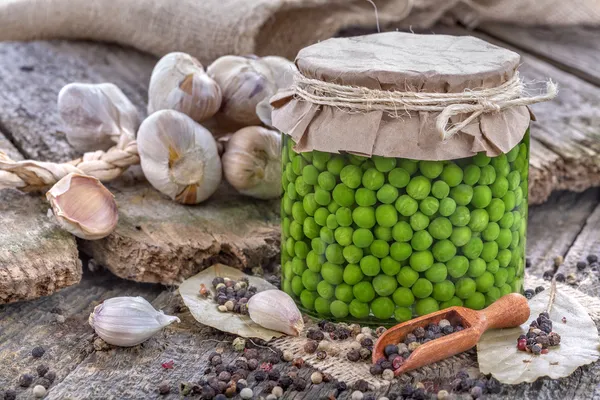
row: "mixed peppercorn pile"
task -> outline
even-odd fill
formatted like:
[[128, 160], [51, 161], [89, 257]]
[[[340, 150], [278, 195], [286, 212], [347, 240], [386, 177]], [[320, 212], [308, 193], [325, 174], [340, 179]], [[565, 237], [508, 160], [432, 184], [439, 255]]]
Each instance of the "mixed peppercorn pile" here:
[[[247, 304], [250, 298], [257, 292], [257, 288], [249, 285], [248, 278], [244, 277], [237, 281], [228, 278], [216, 277], [212, 280], [212, 285], [217, 293], [215, 300], [217, 302], [219, 311], [226, 312], [232, 312], [242, 314], [248, 314]], [[205, 297], [208, 297], [210, 293], [202, 284], [199, 293]]]

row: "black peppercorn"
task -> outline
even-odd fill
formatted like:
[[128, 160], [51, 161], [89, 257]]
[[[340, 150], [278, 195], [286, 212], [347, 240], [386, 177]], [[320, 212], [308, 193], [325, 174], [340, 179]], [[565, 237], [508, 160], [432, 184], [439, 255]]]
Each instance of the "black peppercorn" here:
[[324, 333], [319, 330], [311, 328], [311, 329], [308, 330], [307, 334], [307, 338], [317, 341], [320, 341], [324, 339]]
[[412, 399], [417, 400], [424, 400], [428, 399], [428, 396], [424, 389], [418, 388], [416, 389], [415, 389], [412, 395]]
[[293, 380], [293, 384], [294, 390], [299, 391], [303, 391], [305, 390], [307, 385], [307, 381], [303, 378], [298, 377]]
[[498, 394], [502, 392], [502, 388], [500, 382], [491, 376], [488, 380], [487, 385], [487, 391], [492, 394]]
[[228, 373], [232, 374], [239, 368], [234, 364], [230, 364], [225, 367], [225, 371], [230, 372]]
[[279, 363], [281, 358], [281, 354], [277, 353], [278, 354], [273, 353], [269, 353], [271, 354], [268, 354], [265, 360], [265, 362], [272, 364], [277, 364]]
[[441, 330], [441, 328], [436, 324], [428, 324], [426, 328], [427, 331], [432, 333], [433, 334], [439, 333]]
[[386, 360], [387, 361], [382, 362], [380, 365], [383, 370], [389, 369], [393, 369], [392, 363], [391, 362]]
[[[248, 377], [249, 371], [246, 369], [239, 369], [235, 371], [234, 375], [239, 375], [242, 379], [246, 379]], [[232, 375], [232, 379], [233, 381], [233, 377]]]
[[249, 359], [247, 362], [248, 369], [251, 371], [253, 371], [257, 369], [259, 364], [258, 360], [253, 358], [254, 359]]
[[454, 327], [450, 325], [449, 325], [442, 327], [442, 333], [446, 335], [450, 334], [454, 332]]
[[594, 254], [588, 254], [586, 258], [589, 263], [594, 263], [598, 261], [598, 256]]
[[526, 268], [530, 268], [532, 264], [531, 260], [528, 258], [526, 258], [525, 266]]
[[538, 294], [546, 289], [542, 286], [539, 286], [535, 288], [535, 293]]
[[221, 277], [215, 277], [214, 279], [213, 277], [212, 283], [213, 287], [215, 287], [220, 283], [224, 283], [224, 279]]
[[203, 399], [214, 399], [215, 395], [216, 397], [216, 393], [215, 389], [208, 385], [204, 386], [202, 388], [201, 394]]
[[349, 361], [356, 362], [361, 358], [360, 354], [358, 350], [349, 350], [347, 354], [347, 358]]
[[56, 372], [52, 371], [50, 371], [46, 373], [44, 377], [44, 378], [48, 379], [52, 384], [55, 381], [56, 377]]
[[269, 379], [274, 381], [278, 381], [280, 377], [280, 373], [278, 370], [272, 369], [268, 374]]
[[285, 390], [290, 387], [293, 383], [293, 379], [288, 376], [282, 376], [278, 381], [278, 385], [284, 389]]
[[231, 373], [227, 371], [222, 371], [224, 372], [219, 373], [218, 378], [221, 382], [222, 381], [228, 382], [231, 378]]
[[237, 369], [242, 369], [247, 370], [248, 368], [248, 364], [246, 360], [242, 359], [237, 359], [234, 364]]
[[303, 348], [306, 353], [311, 354], [313, 353], [317, 350], [318, 344], [316, 341], [312, 340], [308, 340], [305, 344]]
[[373, 364], [370, 368], [370, 370], [369, 370], [372, 375], [378, 375], [382, 374], [383, 370], [383, 368], [378, 364]]
[[366, 360], [371, 358], [372, 352], [367, 348], [361, 348], [359, 351], [359, 352], [361, 359]]
[[414, 392], [414, 388], [410, 385], [403, 385], [400, 390], [400, 394], [405, 397], [410, 398]]
[[36, 370], [38, 374], [38, 376], [42, 377], [47, 373], [49, 369], [47, 365], [43, 364], [41, 364], [36, 367]]
[[217, 394], [214, 398], [213, 400], [226, 400], [227, 398], [228, 397], [223, 394]]
[[327, 321], [323, 326], [322, 330], [329, 333], [334, 332], [336, 328], [335, 324], [334, 324], [331, 322]]
[[264, 381], [267, 379], [267, 374], [266, 372], [262, 370], [259, 370], [255, 372], [254, 376], [255, 380], [259, 382]]
[[4, 400], [16, 400], [16, 391], [12, 390], [8, 390], [4, 392]]
[[418, 327], [412, 331], [414, 332], [413, 333], [417, 339], [423, 338], [425, 335], [425, 329], [422, 327]]
[[552, 279], [554, 275], [554, 271], [545, 271], [543, 274], [543, 279], [548, 281], [552, 280]]
[[336, 389], [340, 392], [346, 391], [347, 389], [347, 385], [346, 383], [342, 381], [338, 381], [336, 384]]
[[408, 333], [405, 338], [404, 343], [408, 345], [409, 344], [417, 341], [417, 339], [415, 335], [411, 333]]
[[365, 393], [363, 392], [367, 392], [369, 389], [369, 383], [364, 380], [360, 379], [354, 382], [353, 389]]
[[528, 299], [530, 299], [534, 297], [535, 293], [535, 291], [531, 289], [528, 289], [524, 291], [524, 296]]
[[384, 349], [384, 353], [387, 357], [388, 356], [395, 354], [398, 354], [398, 348], [396, 345], [390, 344], [388, 345], [386, 345]]
[[211, 364], [214, 366], [220, 365], [222, 362], [221, 356], [219, 355], [215, 355], [217, 356], [213, 356], [210, 360]]
[[327, 373], [323, 373], [323, 382], [329, 382], [333, 381], [333, 376], [331, 374]]
[[263, 392], [266, 393], [270, 393], [272, 392], [274, 387], [277, 386], [277, 382], [270, 380], [266, 382], [263, 388]]
[[215, 366], [215, 372], [217, 375], [223, 372], [224, 371], [226, 371], [226, 366], [222, 364]]
[[363, 400], [376, 400], [376, 397], [374, 393], [365, 393], [363, 397]]
[[42, 357], [45, 353], [45, 349], [43, 347], [39, 346], [33, 348], [31, 353], [34, 358], [38, 358]]
[[576, 266], [578, 270], [583, 270], [587, 267], [587, 263], [584, 261], [581, 261], [577, 262]]
[[533, 354], [538, 355], [541, 353], [542, 347], [538, 344], [537, 343], [531, 346], [531, 350]]
[[373, 340], [367, 336], [360, 341], [361, 346], [366, 347], [368, 348], [373, 346]]
[[258, 359], [259, 357], [259, 353], [257, 349], [251, 348], [246, 348], [244, 351], [244, 356], [248, 359]]
[[565, 278], [564, 274], [560, 273], [557, 273], [556, 276], [556, 281], [559, 282], [565, 282], [566, 278]]
[[322, 360], [323, 360], [327, 357], [327, 353], [324, 351], [318, 351], [316, 354], [317, 359]]
[[26, 373], [22, 375], [21, 375], [18, 380], [19, 386], [24, 387], [28, 387], [32, 384], [34, 379], [33, 375]]
[[46, 389], [49, 389], [52, 384], [47, 378], [41, 378], [36, 381], [36, 384], [38, 384], [42, 386]]

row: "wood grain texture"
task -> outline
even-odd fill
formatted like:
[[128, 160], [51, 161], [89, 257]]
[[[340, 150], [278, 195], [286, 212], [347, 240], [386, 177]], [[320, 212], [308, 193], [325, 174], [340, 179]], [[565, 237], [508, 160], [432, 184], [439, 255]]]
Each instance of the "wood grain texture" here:
[[524, 50], [541, 58], [576, 76], [600, 86], [600, 70], [598, 66], [600, 62], [600, 27], [579, 26], [553, 27], [525, 27], [499, 24], [495, 23], [488, 23], [479, 25], [478, 29], [502, 41]]

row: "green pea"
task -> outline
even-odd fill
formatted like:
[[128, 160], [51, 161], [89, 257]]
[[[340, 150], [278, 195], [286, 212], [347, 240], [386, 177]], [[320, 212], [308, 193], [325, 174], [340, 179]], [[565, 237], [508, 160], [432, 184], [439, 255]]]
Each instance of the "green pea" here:
[[339, 156], [340, 155], [335, 155], [328, 161], [326, 167], [328, 172], [329, 172], [336, 176], [339, 176], [341, 172], [345, 165], [345, 161], [344, 161], [343, 157]]
[[453, 278], [458, 278], [462, 277], [466, 273], [469, 268], [469, 260], [465, 257], [460, 255], [454, 257], [446, 263], [448, 274]]
[[388, 172], [392, 170], [396, 167], [396, 160], [395, 158], [391, 158], [379, 156], [373, 156], [372, 159], [377, 169], [382, 172]]
[[512, 288], [509, 284], [505, 284], [500, 288], [501, 296], [503, 296], [512, 292]]
[[481, 258], [478, 258], [470, 260], [469, 264], [469, 268], [467, 274], [470, 277], [475, 278], [481, 275], [486, 271], [486, 266], [487, 268], [486, 262]]
[[442, 172], [444, 168], [443, 162], [437, 161], [419, 161], [419, 169], [422, 175], [430, 179], [434, 179], [438, 177]]
[[303, 168], [302, 173], [302, 177], [305, 182], [310, 185], [314, 185], [317, 184], [317, 180], [319, 175], [319, 170], [318, 172], [317, 168], [312, 165], [307, 165]]
[[342, 183], [335, 186], [332, 193], [333, 198], [336, 203], [342, 207], [351, 207], [354, 203], [354, 190], [351, 189], [343, 183]]
[[370, 246], [369, 249], [372, 255], [380, 259], [386, 257], [389, 253], [390, 246], [389, 245], [386, 241], [380, 240], [374, 240]]
[[407, 171], [410, 175], [413, 175], [418, 169], [418, 164], [416, 161], [408, 159], [400, 159], [398, 165], [400, 167]]
[[320, 272], [321, 268], [322, 265], [325, 260], [325, 258], [324, 257], [313, 250], [311, 250], [307, 255], [306, 260], [306, 264], [309, 269], [314, 272]]
[[303, 224], [301, 224], [296, 221], [292, 221], [290, 224], [290, 235], [296, 240], [302, 240], [304, 237], [304, 233]]
[[407, 194], [412, 198], [416, 200], [421, 200], [427, 197], [431, 190], [431, 182], [426, 177], [422, 176], [417, 176], [412, 179], [407, 186], [406, 189]]
[[448, 261], [453, 258], [456, 254], [457, 250], [453, 243], [447, 239], [438, 241], [433, 247], [432, 252], [434, 257], [436, 261], [440, 262], [444, 262]]
[[498, 237], [500, 232], [500, 228], [497, 222], [489, 222], [486, 228], [482, 233], [482, 238], [486, 241], [490, 242], [491, 241], [495, 241]]
[[372, 282], [372, 285], [376, 293], [380, 296], [389, 296], [393, 294], [397, 287], [397, 282], [395, 278], [387, 275], [380, 274], [375, 277]]
[[507, 267], [510, 262], [512, 255], [512, 253], [507, 249], [503, 249], [499, 251], [496, 259], [499, 261], [500, 267], [503, 267], [501, 268]]
[[470, 164], [465, 168], [463, 178], [464, 183], [471, 186], [475, 185], [479, 180], [481, 175], [481, 170], [478, 166]]
[[[384, 226], [378, 225], [375, 227], [374, 234], [376, 239], [383, 240], [387, 242], [392, 241], [392, 229], [393, 228]], [[376, 212], [376, 219], [377, 217], [377, 210]]]
[[444, 281], [437, 283], [433, 285], [432, 297], [439, 302], [448, 301], [454, 297], [455, 289], [454, 284], [448, 280], [444, 280]]
[[407, 217], [413, 215], [417, 211], [418, 207], [418, 202], [409, 196], [407, 195], [402, 195], [397, 199], [395, 203], [395, 207], [400, 214]]
[[287, 165], [286, 165], [284, 173], [286, 178], [288, 182], [294, 182], [297, 177], [295, 173], [294, 175], [292, 164], [290, 163]]
[[352, 214], [352, 218], [358, 227], [362, 228], [366, 228], [368, 229], [373, 227], [376, 223], [375, 212], [373, 208], [367, 207], [358, 207], [353, 210]]
[[295, 157], [292, 162], [292, 169], [294, 173], [294, 174], [298, 176], [302, 174], [303, 168], [307, 165], [307, 161], [304, 158], [300, 157]]
[[362, 248], [366, 248], [370, 246], [374, 239], [372, 232], [368, 229], [361, 228], [354, 230], [353, 237], [353, 242], [357, 247]]
[[[501, 296], [500, 289], [496, 287], [492, 286], [492, 287], [488, 289], [485, 295], [486, 299], [486, 306], [488, 306], [492, 303], [499, 299]], [[492, 283], [493, 281], [493, 276], [492, 278]]]
[[368, 317], [370, 312], [370, 309], [368, 304], [361, 302], [356, 299], [355, 299], [350, 302], [350, 303], [348, 307], [350, 315], [358, 319], [363, 319]]
[[411, 319], [412, 319], [412, 313], [411, 309], [404, 307], [397, 307], [394, 312], [394, 317], [396, 321], [401, 322], [405, 322]]
[[493, 241], [489, 241], [484, 243], [482, 252], [481, 253], [481, 258], [487, 262], [491, 262], [492, 260], [496, 259], [497, 256], [499, 251], [499, 248], [497, 243]]
[[463, 178], [463, 170], [457, 165], [453, 163], [445, 165], [441, 174], [441, 178], [448, 186], [453, 187], [458, 186], [462, 182]]
[[348, 265], [344, 268], [343, 275], [343, 280], [346, 284], [351, 285], [355, 285], [362, 281], [364, 276], [359, 266], [353, 263]]
[[362, 271], [364, 275], [373, 277], [380, 273], [380, 263], [379, 259], [372, 255], [367, 255], [360, 260], [360, 266]]
[[440, 305], [440, 309], [444, 309], [452, 307], [459, 307], [463, 306], [463, 301], [459, 298], [455, 296], [449, 300], [441, 303]]
[[500, 176], [502, 177], [497, 177], [497, 178], [492, 185], [490, 185], [492, 193], [493, 198], [502, 198], [507, 192], [509, 187], [509, 183], [507, 179], [507, 178]]
[[292, 207], [292, 215], [293, 219], [299, 223], [303, 223], [304, 220], [307, 216], [306, 211], [304, 210], [302, 202], [295, 202]]
[[509, 163], [505, 154], [501, 154], [491, 159], [491, 164], [495, 169], [498, 177], [499, 176], [505, 177], [509, 174], [510, 170], [510, 166]]
[[516, 204], [516, 199], [515, 192], [511, 191], [508, 191], [502, 199], [505, 205], [505, 210], [508, 211], [506, 212], [511, 211], [515, 208]]
[[494, 275], [489, 272], [486, 271], [478, 277], [476, 279], [476, 287], [478, 292], [485, 293], [491, 288], [494, 286]]
[[328, 316], [331, 315], [330, 308], [331, 301], [322, 297], [316, 297], [314, 301], [314, 308], [317, 313], [324, 316]]
[[327, 163], [330, 159], [332, 154], [328, 153], [319, 151], [316, 150], [312, 152], [312, 163], [320, 170], [324, 170], [326, 167]]
[[[515, 231], [513, 231], [512, 234], [512, 239], [511, 243], [509, 247], [512, 249], [516, 249], [520, 241], [519, 232]], [[496, 245], [497, 247], [497, 244]]]
[[423, 230], [424, 231], [419, 231], [415, 233], [411, 241], [411, 244], [414, 250], [421, 251], [426, 250], [432, 245], [433, 241], [432, 237], [427, 231]]
[[290, 256], [294, 256], [295, 254], [294, 247], [295, 249], [295, 241], [293, 238], [289, 238], [286, 240], [285, 247], [285, 248], [287, 252]]
[[355, 195], [355, 200], [358, 205], [367, 207], [372, 206], [377, 202], [376, 192], [365, 188], [358, 188]]
[[438, 211], [439, 207], [439, 202], [436, 198], [432, 197], [429, 196], [421, 201], [419, 207], [420, 211], [424, 214], [428, 216], [432, 216]]
[[504, 202], [500, 199], [494, 198], [487, 207], [486, 210], [488, 214], [490, 221], [495, 222], [500, 221], [503, 216], [504, 216], [505, 212], [505, 206]]
[[466, 277], [461, 277], [455, 284], [455, 290], [456, 296], [464, 300], [469, 298], [475, 293], [476, 289], [476, 283], [473, 279]]
[[465, 300], [465, 306], [472, 309], [476, 310], [480, 310], [484, 308], [485, 306], [485, 295], [481, 293], [477, 292], [476, 292], [471, 296]]
[[478, 182], [481, 185], [489, 185], [493, 184], [496, 178], [496, 171], [493, 166], [489, 165], [488, 165], [481, 167], [481, 174], [480, 178]]
[[489, 164], [491, 160], [491, 158], [486, 155], [485, 152], [480, 152], [472, 158], [474, 164], [480, 167], [481, 167], [485, 166]]
[[343, 269], [340, 265], [334, 264], [330, 262], [325, 262], [322, 266], [321, 271], [321, 275], [324, 280], [333, 285], [337, 285], [343, 282]]
[[395, 277], [399, 272], [401, 268], [401, 263], [395, 260], [389, 256], [386, 256], [381, 259], [380, 264], [381, 269], [383, 273], [390, 276], [394, 276]]
[[519, 154], [519, 146], [517, 145], [506, 154], [507, 156], [507, 161], [512, 163], [512, 161], [513, 163]]
[[434, 263], [432, 267], [425, 271], [425, 276], [429, 281], [433, 283], [437, 283], [441, 282], [445, 280], [447, 276], [447, 269], [445, 264], [437, 262], [439, 263]]
[[364, 188], [375, 191], [382, 187], [385, 182], [385, 177], [383, 173], [374, 168], [370, 168], [365, 171], [362, 177], [362, 184]]
[[290, 199], [295, 200], [299, 197], [297, 191], [296, 193], [296, 188], [294, 183], [292, 182], [290, 182], [286, 191], [286, 194]]
[[358, 263], [361, 259], [363, 256], [363, 250], [354, 245], [349, 245], [343, 248], [343, 255], [345, 259], [348, 263]]
[[432, 292], [433, 291], [433, 287], [432, 283], [427, 280], [423, 278], [420, 278], [413, 284], [412, 289], [413, 295], [417, 298], [425, 298], [429, 296]]
[[500, 268], [494, 275], [494, 281], [495, 279], [494, 285], [497, 287], [501, 287], [505, 284], [507, 280], [508, 274], [507, 270], [504, 268]]
[[314, 193], [309, 193], [303, 198], [302, 205], [307, 215], [312, 216], [314, 216], [314, 214], [319, 207], [319, 204], [315, 201], [315, 197]]
[[362, 169], [355, 165], [347, 165], [341, 170], [340, 177], [343, 184], [352, 189], [356, 189], [361, 185], [362, 179]]
[[427, 298], [421, 299], [416, 302], [415, 309], [417, 315], [421, 316], [429, 314], [434, 312], [439, 311], [439, 304], [434, 298], [429, 297]]
[[320, 227], [318, 225], [312, 217], [308, 217], [304, 220], [303, 227], [303, 232], [306, 237], [310, 239], [313, 239], [319, 236], [320, 231]]
[[452, 224], [456, 227], [460, 227], [467, 226], [471, 218], [471, 214], [468, 208], [464, 206], [458, 206], [453, 214], [449, 218]]
[[418, 272], [424, 272], [432, 266], [434, 262], [434, 258], [432, 252], [428, 251], [418, 251], [412, 253], [410, 257], [409, 263], [412, 269]]
[[506, 213], [505, 213], [503, 217], [498, 221], [500, 227], [504, 229], [508, 229], [512, 227], [514, 220], [514, 215], [510, 212]]
[[399, 284], [404, 287], [411, 287], [419, 278], [419, 273], [410, 267], [409, 266], [405, 266], [401, 268], [401, 269], [396, 278]]
[[302, 177], [298, 177], [295, 182], [295, 189], [298, 195], [302, 197], [313, 191], [313, 187], [305, 182]]
[[286, 280], [290, 280], [293, 278], [294, 274], [293, 270], [292, 263], [291, 261], [286, 261], [288, 262], [285, 262], [282, 269], [283, 275], [284, 276]]
[[331, 201], [331, 194], [327, 191], [323, 189], [319, 188], [317, 188], [314, 193], [315, 197], [315, 202], [320, 205], [323, 206], [327, 206]]
[[381, 203], [388, 204], [392, 204], [397, 200], [398, 196], [398, 190], [393, 186], [389, 184], [384, 184], [377, 192], [377, 198]]
[[335, 289], [335, 295], [336, 299], [344, 302], [345, 303], [350, 303], [353, 299], [354, 298], [352, 286], [349, 285], [344, 283], [339, 284]]
[[[320, 238], [316, 238], [311, 241], [311, 247], [316, 253], [320, 255], [324, 255], [325, 253], [326, 248], [327, 244], [319, 237]], [[323, 229], [322, 227], [321, 230]]]
[[342, 246], [348, 246], [352, 244], [352, 240], [353, 230], [351, 227], [338, 227], [334, 232], [334, 237], [337, 243]]
[[410, 217], [410, 222], [411, 228], [415, 231], [423, 230], [427, 228], [429, 224], [429, 217], [428, 217], [424, 214], [420, 212], [417, 212]]
[[400, 242], [407, 242], [411, 240], [413, 236], [413, 231], [409, 223], [405, 221], [401, 221], [396, 223], [392, 229], [392, 237], [395, 241]]
[[317, 293], [313, 291], [305, 290], [303, 290], [300, 295], [300, 297], [301, 303], [303, 307], [309, 310], [314, 310], [314, 303], [317, 297]]
[[521, 188], [522, 187], [516, 187], [518, 188], [514, 191], [515, 195], [515, 204], [516, 206], [520, 206], [521, 205], [524, 198], [523, 191]]
[[317, 289], [318, 284], [321, 280], [321, 275], [308, 269], [306, 269], [302, 274], [302, 283], [305, 288], [310, 291], [313, 291]]
[[292, 267], [292, 271], [293, 271], [295, 275], [297, 275], [301, 276], [307, 268], [306, 262], [298, 257], [294, 257], [291, 262]]
[[356, 299], [364, 303], [368, 303], [372, 301], [375, 297], [375, 292], [371, 283], [367, 281], [363, 281], [353, 286], [353, 294]]
[[434, 182], [432, 186], [431, 193], [434, 197], [438, 199], [442, 199], [446, 198], [449, 194], [450, 192], [450, 188], [448, 184], [446, 182], [438, 180]]
[[470, 220], [468, 225], [472, 232], [481, 232], [487, 227], [489, 220], [489, 216], [486, 210], [480, 209], [476, 209], [471, 212]]
[[447, 217], [448, 217], [454, 213], [456, 209], [456, 203], [452, 198], [446, 197], [447, 198], [443, 198], [440, 202], [439, 211], [440, 215]]
[[466, 245], [462, 246], [462, 253], [468, 258], [472, 260], [479, 257], [483, 249], [483, 244], [482, 240], [478, 237], [472, 237]]
[[305, 242], [301, 241], [297, 241], [294, 245], [294, 254], [300, 258], [305, 259], [309, 251], [309, 247], [308, 246]]
[[384, 320], [391, 318], [395, 310], [395, 306], [392, 300], [387, 297], [377, 297], [371, 304], [371, 310], [373, 314], [376, 318]]
[[388, 177], [388, 182], [393, 186], [397, 188], [403, 188], [407, 186], [410, 180], [410, 175], [405, 169], [401, 168], [395, 168], [389, 172]]
[[317, 284], [316, 289], [317, 293], [323, 298], [328, 299], [332, 299], [335, 294], [335, 287], [327, 282], [323, 280]]
[[450, 196], [455, 200], [456, 204], [460, 206], [464, 206], [468, 205], [471, 201], [473, 197], [473, 188], [465, 184], [461, 184], [452, 188], [450, 191]]
[[450, 237], [453, 231], [452, 223], [448, 218], [442, 217], [437, 217], [428, 225], [428, 230], [432, 237], [439, 240], [446, 239]]
[[343, 256], [343, 250], [342, 248], [339, 244], [335, 243], [331, 244], [327, 247], [325, 255], [327, 260], [331, 263], [336, 264], [343, 264], [345, 260]]
[[327, 228], [332, 229], [330, 230], [335, 230], [339, 225], [336, 218], [335, 214], [330, 214], [327, 218], [326, 224]]
[[486, 264], [486, 270], [491, 273], [494, 274], [499, 270], [499, 262], [496, 260], [492, 260]]
[[394, 302], [397, 306], [404, 307], [410, 307], [414, 303], [415, 299], [411, 289], [404, 287], [399, 287], [393, 292], [392, 298]]
[[282, 207], [286, 215], [291, 215], [292, 213], [292, 209], [294, 202], [294, 200], [293, 200], [287, 196], [284, 196], [282, 200]]
[[336, 318], [346, 318], [349, 312], [348, 305], [345, 303], [339, 300], [335, 300], [331, 302], [330, 307], [330, 311], [332, 315]]
[[510, 230], [505, 228], [500, 229], [500, 230], [498, 238], [496, 240], [497, 245], [498, 243], [498, 248], [502, 250], [507, 249], [510, 245], [512, 241], [512, 234]]
[[471, 203], [475, 208], [481, 209], [487, 207], [490, 203], [492, 199], [492, 190], [488, 186], [478, 185], [473, 190], [473, 195]]
[[331, 201], [327, 206], [328, 211], [334, 215], [341, 206], [337, 203], [335, 201]]

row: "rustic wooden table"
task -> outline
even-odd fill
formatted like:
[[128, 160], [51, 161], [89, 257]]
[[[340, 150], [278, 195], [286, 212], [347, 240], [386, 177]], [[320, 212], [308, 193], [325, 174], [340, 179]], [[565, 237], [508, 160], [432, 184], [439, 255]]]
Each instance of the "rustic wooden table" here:
[[[77, 241], [59, 230], [46, 216], [47, 206], [40, 195], [26, 195], [10, 190], [0, 191], [0, 304], [56, 293], [39, 299], [0, 306], [0, 390], [16, 387], [19, 374], [33, 370], [37, 362], [30, 357], [31, 348], [41, 344], [48, 350], [43, 360], [59, 375], [46, 398], [125, 399], [158, 398], [156, 386], [165, 379], [173, 384], [173, 392], [165, 398], [178, 398], [176, 387], [180, 381], [198, 381], [207, 363], [207, 354], [222, 341], [231, 341], [233, 337], [196, 323], [182, 307], [173, 288], [152, 282], [174, 283], [217, 260], [237, 266], [267, 264], [278, 257], [277, 202], [250, 203], [224, 188], [218, 198], [200, 207], [182, 207], [165, 200], [145, 183], [125, 179], [110, 186], [121, 208], [119, 229], [106, 239], [94, 242]], [[519, 51], [523, 57], [522, 73], [526, 79], [540, 81], [548, 77], [560, 83], [561, 93], [556, 101], [532, 107], [539, 120], [533, 124], [530, 202], [544, 204], [531, 207], [528, 235], [528, 256], [533, 263], [528, 273], [540, 277], [545, 270], [554, 270], [553, 257], [563, 255], [566, 262], [557, 270], [567, 275], [573, 273], [581, 282], [579, 289], [593, 296], [600, 296], [597, 276], [583, 280], [574, 263], [590, 252], [600, 253], [600, 189], [587, 189], [600, 183], [600, 30], [578, 28], [552, 29], [529, 29], [489, 25], [474, 34]], [[117, 83], [140, 109], [145, 110], [147, 83], [156, 58], [128, 49], [90, 42], [0, 43], [0, 145], [12, 158], [63, 161], [79, 156], [64, 140], [56, 110], [56, 96], [62, 85], [75, 81]], [[92, 331], [86, 322], [90, 312], [101, 300], [120, 295], [140, 295], [183, 321], [168, 328], [154, 338], [136, 348], [95, 351]], [[504, 389], [497, 398], [558, 399], [600, 398], [600, 362], [579, 369], [568, 378], [557, 380], [544, 379]], [[321, 384], [300, 392], [287, 392], [285, 399], [317, 399], [332, 392], [332, 384]], [[404, 380], [421, 379], [428, 374], [447, 375], [434, 368], [407, 375]], [[90, 255], [111, 271], [86, 269]], [[176, 367], [165, 371], [160, 364], [172, 359]], [[32, 398], [31, 390], [20, 390], [18, 399]], [[225, 343], [225, 362], [236, 356]], [[476, 365], [474, 353], [464, 357], [472, 365]], [[133, 279], [147, 283], [137, 283], [120, 278]], [[301, 373], [309, 376], [310, 368]]]

